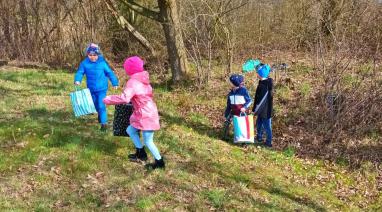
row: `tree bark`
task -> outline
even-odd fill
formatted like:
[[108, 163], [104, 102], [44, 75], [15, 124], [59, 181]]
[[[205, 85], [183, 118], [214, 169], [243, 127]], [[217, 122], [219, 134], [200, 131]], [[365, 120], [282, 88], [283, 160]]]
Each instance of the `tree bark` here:
[[143, 46], [150, 51], [152, 55], [155, 55], [155, 51], [150, 42], [137, 31], [124, 17], [125, 16], [120, 15], [111, 0], [106, 0], [104, 1], [108, 9], [112, 14], [117, 21], [120, 26], [130, 32]]
[[32, 0], [31, 3], [31, 14], [33, 18], [33, 25], [30, 27], [32, 27], [33, 35], [31, 35], [32, 38], [34, 42], [32, 44], [32, 49], [36, 49], [37, 51], [38, 56], [37, 57], [40, 61], [41, 59], [41, 47], [42, 45], [39, 38], [40, 38], [39, 32], [40, 32], [41, 23], [40, 12], [40, 4], [41, 4], [39, 0]]
[[4, 50], [8, 53], [8, 57], [11, 57], [12, 60], [11, 52], [13, 51], [12, 45], [13, 43], [11, 36], [10, 25], [9, 16], [10, 18], [10, 9], [8, 5], [5, 5], [3, 1], [2, 1], [0, 5], [1, 16], [2, 22], [2, 29], [4, 37], [4, 40], [0, 41], [0, 44], [5, 46]]
[[180, 28], [180, 22], [177, 9], [176, 0], [158, 0], [158, 5], [160, 9], [161, 21], [165, 36], [167, 45], [167, 49], [171, 68], [172, 72], [172, 81], [176, 84], [182, 80], [183, 74], [187, 72], [187, 65], [188, 63], [184, 44], [183, 39]]
[[227, 60], [226, 76], [227, 77], [232, 73], [233, 55], [233, 49], [232, 38], [231, 34], [232, 34], [228, 27], [224, 25], [222, 25], [223, 29], [226, 39], [226, 52]]
[[[62, 38], [62, 34], [61, 19], [60, 14], [61, 8], [58, 2], [56, 1], [54, 1], [54, 12], [55, 18], [56, 38], [56, 48], [61, 49], [63, 49], [62, 42], [61, 43]], [[60, 53], [55, 52], [54, 54], [53, 52], [53, 61], [60, 61]], [[59, 65], [57, 64], [56, 64], [54, 65]]]
[[132, 10], [143, 16], [144, 16], [158, 22], [160, 21], [160, 16], [159, 11], [155, 11], [144, 7], [138, 4], [133, 0], [120, 0], [120, 1]]
[[343, 4], [343, 0], [340, 1], [336, 0], [326, 0], [322, 2], [321, 1], [322, 7], [322, 13], [321, 28], [323, 33], [327, 36], [331, 34], [335, 29], [335, 23], [337, 19], [340, 14], [340, 8], [341, 8]]
[[133, 0], [119, 0], [126, 5], [131, 9], [144, 16], [160, 22], [163, 28], [165, 36], [167, 49], [168, 53], [169, 61], [172, 73], [172, 80], [175, 84], [181, 81], [183, 77], [183, 74], [187, 72], [188, 67], [187, 66], [188, 63], [184, 44], [181, 29], [177, 6], [176, 4], [176, 0], [157, 0], [159, 8], [159, 13], [153, 10], [144, 7], [138, 4]]
[[21, 34], [23, 43], [24, 42], [26, 42], [29, 36], [28, 21], [28, 14], [27, 12], [25, 0], [20, 0], [19, 3], [20, 10], [21, 24], [21, 29], [22, 33]]
[[5, 7], [1, 9], [4, 13], [2, 15], [3, 27], [2, 25], [4, 36], [5, 38], [8, 43], [11, 44], [12, 40], [11, 41], [10, 26], [9, 17], [10, 15], [9, 8]]

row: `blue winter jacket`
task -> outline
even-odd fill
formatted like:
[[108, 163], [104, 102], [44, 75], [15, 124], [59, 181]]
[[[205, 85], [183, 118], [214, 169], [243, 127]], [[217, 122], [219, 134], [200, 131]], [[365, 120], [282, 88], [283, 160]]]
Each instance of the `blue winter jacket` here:
[[81, 62], [74, 79], [75, 83], [77, 81], [81, 82], [84, 74], [86, 75], [86, 80], [87, 86], [91, 92], [93, 92], [104, 91], [108, 89], [108, 77], [110, 80], [112, 85], [114, 86], [118, 86], [118, 80], [116, 76], [111, 69], [105, 60], [102, 55], [99, 55], [97, 61], [93, 62], [88, 58], [85, 59]]
[[227, 98], [227, 104], [226, 109], [224, 115], [227, 119], [228, 118], [230, 114], [239, 116], [241, 108], [243, 108], [248, 109], [251, 104], [252, 104], [252, 100], [250, 96], [249, 95], [248, 90], [243, 86], [242, 86], [237, 89], [232, 89], [228, 95]]

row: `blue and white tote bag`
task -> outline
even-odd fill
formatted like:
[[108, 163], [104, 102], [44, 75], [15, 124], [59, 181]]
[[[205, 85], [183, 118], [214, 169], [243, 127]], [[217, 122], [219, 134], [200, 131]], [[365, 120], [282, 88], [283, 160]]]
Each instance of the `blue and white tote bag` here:
[[77, 117], [90, 114], [97, 113], [95, 106], [93, 102], [91, 94], [89, 89], [88, 88], [80, 90], [80, 89], [76, 87], [76, 91], [71, 93], [70, 94], [71, 101], [75, 117]]

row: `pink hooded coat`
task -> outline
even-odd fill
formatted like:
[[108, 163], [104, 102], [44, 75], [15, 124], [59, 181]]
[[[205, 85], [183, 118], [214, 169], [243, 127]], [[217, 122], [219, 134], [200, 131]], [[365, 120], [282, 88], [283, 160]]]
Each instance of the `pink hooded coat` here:
[[123, 104], [131, 102], [133, 105], [134, 111], [130, 118], [130, 123], [134, 128], [142, 130], [160, 130], [159, 117], [157, 107], [153, 99], [153, 94], [149, 79], [149, 73], [143, 69], [143, 62], [140, 58], [135, 56], [129, 58], [125, 61], [124, 66], [126, 72], [130, 77], [125, 86], [123, 91], [121, 95], [111, 95], [106, 97], [103, 101], [105, 104], [110, 105]]

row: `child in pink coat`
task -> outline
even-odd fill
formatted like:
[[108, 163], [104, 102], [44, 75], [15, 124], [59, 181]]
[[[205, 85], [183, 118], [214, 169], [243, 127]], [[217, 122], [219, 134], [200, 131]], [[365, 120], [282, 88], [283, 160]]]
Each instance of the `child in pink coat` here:
[[155, 159], [155, 163], [147, 165], [153, 169], [160, 168], [164, 168], [165, 164], [160, 154], [158, 149], [153, 142], [154, 131], [160, 129], [159, 118], [157, 107], [153, 99], [153, 94], [149, 79], [149, 73], [145, 71], [143, 66], [144, 64], [143, 60], [137, 56], [133, 56], [126, 59], [123, 65], [126, 73], [130, 77], [121, 95], [114, 95], [108, 96], [102, 101], [107, 105], [125, 104], [131, 102], [134, 109], [133, 113], [130, 118], [130, 124], [127, 130], [127, 132], [132, 140], [136, 148], [136, 153], [128, 156], [130, 160], [134, 161], [143, 160], [147, 160], [147, 155], [139, 137], [139, 131], [141, 129], [144, 143], [150, 151]]

